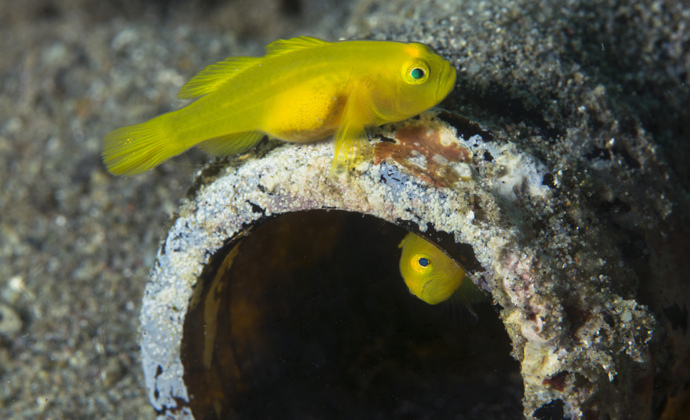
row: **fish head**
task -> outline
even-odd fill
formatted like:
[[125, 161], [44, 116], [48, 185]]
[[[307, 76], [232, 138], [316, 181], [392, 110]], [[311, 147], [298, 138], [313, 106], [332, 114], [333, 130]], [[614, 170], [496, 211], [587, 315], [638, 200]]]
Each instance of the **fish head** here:
[[433, 256], [423, 253], [419, 253], [412, 256], [408, 261], [410, 266], [404, 278], [410, 292], [428, 304], [433, 305], [447, 300], [455, 291], [459, 286], [461, 279], [454, 275], [455, 272], [444, 269], [442, 262], [436, 260]]
[[400, 115], [413, 116], [425, 111], [441, 102], [454, 89], [456, 77], [456, 70], [450, 63], [427, 46], [419, 43], [406, 44], [406, 57], [399, 68], [399, 85], [396, 97], [397, 111]]
[[401, 244], [403, 251], [400, 262], [400, 271], [407, 286], [411, 293], [428, 304], [434, 305], [448, 299], [460, 285], [464, 276], [464, 272], [457, 264], [435, 247], [421, 238], [410, 233]]

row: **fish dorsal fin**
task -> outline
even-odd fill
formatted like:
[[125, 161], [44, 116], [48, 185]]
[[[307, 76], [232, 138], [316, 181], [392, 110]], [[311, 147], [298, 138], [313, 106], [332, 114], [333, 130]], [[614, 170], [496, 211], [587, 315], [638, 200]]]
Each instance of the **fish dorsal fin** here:
[[266, 46], [267, 56], [273, 56], [280, 55], [303, 49], [326, 45], [330, 43], [329, 42], [313, 37], [301, 36], [285, 40], [277, 40]]
[[[181, 99], [191, 99], [200, 97], [217, 90], [220, 86], [245, 70], [261, 62], [264, 57], [230, 57], [224, 60], [208, 66], [205, 68], [184, 85], [177, 95]], [[302, 49], [329, 44], [329, 42], [313, 37], [302, 36], [286, 40], [277, 40], [265, 47], [267, 52], [266, 56], [276, 56]]]
[[259, 63], [263, 59], [260, 57], [230, 57], [222, 61], [210, 65], [205, 68], [184, 85], [177, 95], [181, 99], [191, 99], [203, 96], [216, 90], [222, 85], [247, 69]]

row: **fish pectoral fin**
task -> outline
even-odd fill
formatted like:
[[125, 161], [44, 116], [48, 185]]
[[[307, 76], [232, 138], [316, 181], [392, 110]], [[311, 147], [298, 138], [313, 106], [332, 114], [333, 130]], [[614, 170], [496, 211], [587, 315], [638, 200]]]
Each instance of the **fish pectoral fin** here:
[[344, 127], [342, 123], [335, 134], [335, 149], [334, 156], [329, 175], [334, 175], [342, 172], [354, 167], [358, 160], [367, 154], [369, 150], [365, 128], [361, 125], [347, 124]]
[[243, 71], [260, 63], [263, 58], [251, 57], [230, 57], [222, 61], [212, 64], [206, 67], [183, 86], [176, 96], [181, 99], [191, 99], [200, 97], [217, 90], [222, 85], [230, 80]]
[[277, 40], [266, 46], [267, 56], [275, 56], [284, 54], [303, 49], [326, 45], [331, 43], [317, 38], [305, 36], [301, 36], [285, 40]]
[[360, 86], [356, 86], [349, 97], [341, 118], [341, 122], [334, 135], [334, 157], [330, 170], [329, 177], [354, 167], [358, 161], [368, 156], [371, 152], [371, 148], [368, 141], [367, 133], [367, 129], [375, 127], [376, 119], [376, 114], [369, 98], [364, 89]]
[[198, 144], [200, 149], [210, 154], [217, 156], [229, 156], [243, 152], [252, 148], [263, 138], [265, 134], [259, 131], [249, 131], [247, 132], [235, 133], [206, 140]]

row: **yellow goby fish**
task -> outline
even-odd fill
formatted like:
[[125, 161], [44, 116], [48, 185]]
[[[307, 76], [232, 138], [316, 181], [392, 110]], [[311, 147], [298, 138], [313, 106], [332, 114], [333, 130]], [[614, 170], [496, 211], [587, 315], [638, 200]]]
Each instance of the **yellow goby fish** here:
[[262, 57], [231, 57], [205, 68], [185, 85], [177, 95], [183, 99], [199, 98], [185, 107], [156, 117], [146, 122], [117, 129], [107, 134], [104, 140], [103, 159], [109, 171], [117, 175], [133, 175], [146, 171], [194, 146], [214, 155], [225, 156], [241, 153], [254, 147], [265, 136], [291, 142], [311, 142], [335, 135], [335, 152], [331, 172], [337, 172], [352, 166], [368, 147], [366, 130], [384, 124], [404, 120], [433, 107], [446, 97], [455, 85], [456, 71], [449, 63], [423, 44], [380, 41], [351, 41], [329, 42], [309, 37], [299, 37], [288, 40], [277, 40], [266, 47], [267, 53]]
[[465, 276], [465, 271], [456, 263], [439, 249], [419, 236], [409, 232], [398, 246], [403, 249], [399, 265], [403, 278], [411, 293], [428, 304], [434, 305], [449, 299], [461, 285]]

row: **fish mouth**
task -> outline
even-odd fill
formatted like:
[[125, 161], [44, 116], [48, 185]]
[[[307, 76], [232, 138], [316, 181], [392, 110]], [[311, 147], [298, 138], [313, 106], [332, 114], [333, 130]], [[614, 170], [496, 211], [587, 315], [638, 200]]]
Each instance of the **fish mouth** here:
[[422, 298], [425, 296], [425, 291], [427, 295], [431, 293], [434, 286], [435, 281], [437, 280], [439, 276], [438, 275], [434, 275], [425, 282], [424, 283], [420, 291], [420, 293], [418, 297], [426, 302], [427, 300]]
[[442, 101], [453, 89], [455, 85], [456, 76], [456, 72], [455, 68], [451, 66], [450, 62], [444, 59], [442, 66], [440, 75], [438, 81], [436, 92], [436, 102], [438, 103]]

